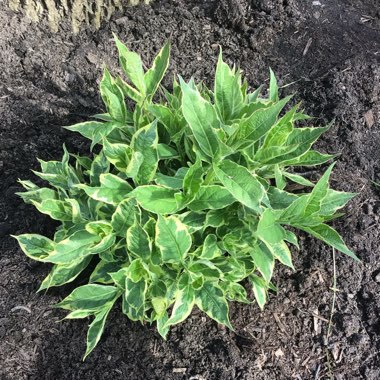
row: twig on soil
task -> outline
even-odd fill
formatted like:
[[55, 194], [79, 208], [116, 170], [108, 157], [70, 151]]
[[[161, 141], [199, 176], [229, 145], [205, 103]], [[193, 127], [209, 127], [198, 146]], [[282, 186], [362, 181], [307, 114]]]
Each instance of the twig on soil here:
[[12, 312], [19, 310], [23, 310], [29, 313], [30, 314], [32, 313], [31, 309], [29, 307], [21, 305], [17, 306], [16, 306], [11, 309], [11, 313]]
[[329, 338], [331, 334], [332, 330], [333, 317], [335, 312], [336, 294], [338, 290], [336, 286], [337, 283], [336, 278], [337, 280], [336, 271], [336, 262], [335, 251], [334, 247], [332, 251], [333, 253], [333, 284], [332, 288], [330, 288], [333, 292], [333, 297], [332, 302], [329, 322], [326, 337], [326, 355], [328, 370], [328, 375], [330, 379], [334, 379], [334, 375], [332, 369], [330, 353], [328, 348]]
[[321, 367], [319, 363], [315, 371], [314, 378], [315, 380], [319, 379], [319, 377]]
[[328, 328], [327, 335], [327, 339], [330, 337], [332, 328], [332, 320], [335, 312], [336, 294], [338, 290], [336, 286], [337, 285], [336, 278], [336, 263], [335, 252], [335, 248], [333, 248], [333, 286], [331, 289], [333, 292], [333, 298], [332, 302], [331, 311]]
[[329, 323], [329, 320], [313, 312], [305, 311], [299, 308], [297, 308], [297, 310], [304, 314], [309, 314], [314, 317], [318, 319], [327, 323]]
[[312, 43], [312, 38], [309, 38], [308, 42], [307, 43], [303, 52], [303, 56], [307, 56], [306, 55]]
[[287, 332], [284, 325], [282, 323], [279, 317], [276, 313], [274, 313], [274, 317], [281, 331], [289, 338], [290, 336]]

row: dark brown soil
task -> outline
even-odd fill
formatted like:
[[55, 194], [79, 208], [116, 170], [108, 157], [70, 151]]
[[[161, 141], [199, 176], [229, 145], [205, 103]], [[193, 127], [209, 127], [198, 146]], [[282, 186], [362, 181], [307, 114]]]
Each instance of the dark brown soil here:
[[[378, 0], [343, 0], [314, 2], [310, 0], [203, 0], [157, 0], [150, 6], [141, 6], [117, 15], [99, 31], [86, 30], [73, 37], [68, 24], [57, 34], [51, 34], [46, 23], [32, 26], [24, 16], [15, 14], [0, 6], [0, 189], [0, 378], [8, 380], [35, 379], [190, 379], [196, 380], [226, 379], [325, 379], [333, 376], [337, 379], [380, 379], [380, 247], [380, 192], [370, 181], [380, 181], [380, 20]], [[86, 362], [82, 362], [88, 321], [60, 321], [64, 313], [49, 307], [71, 291], [70, 286], [40, 294], [35, 293], [49, 268], [26, 258], [9, 235], [27, 232], [52, 234], [54, 225], [13, 194], [18, 191], [17, 178], [34, 179], [30, 169], [37, 167], [36, 157], [47, 159], [60, 158], [63, 142], [73, 151], [88, 149], [87, 143], [61, 128], [98, 111], [101, 105], [96, 89], [104, 62], [115, 71], [117, 60], [111, 32], [115, 32], [149, 62], [166, 39], [172, 42], [171, 72], [211, 82], [219, 43], [223, 48], [227, 61], [239, 64], [254, 87], [267, 79], [269, 66], [275, 70], [282, 84], [293, 83], [283, 92], [296, 92], [296, 101], [302, 101], [307, 111], [315, 116], [318, 124], [336, 118], [336, 124], [318, 143], [321, 150], [341, 153], [332, 182], [335, 188], [360, 193], [348, 206], [345, 217], [336, 222], [335, 226], [362, 260], [361, 265], [337, 253], [337, 298], [331, 337], [326, 339], [332, 299], [333, 262], [331, 250], [307, 236], [302, 239], [301, 250], [295, 254], [295, 272], [282, 268], [277, 269], [276, 279], [280, 292], [272, 297], [264, 312], [255, 305], [231, 305], [231, 318], [237, 332], [226, 331], [199, 313], [194, 313], [186, 322], [174, 329], [165, 343], [152, 328], [130, 322], [116, 309], [112, 314], [101, 342]]]

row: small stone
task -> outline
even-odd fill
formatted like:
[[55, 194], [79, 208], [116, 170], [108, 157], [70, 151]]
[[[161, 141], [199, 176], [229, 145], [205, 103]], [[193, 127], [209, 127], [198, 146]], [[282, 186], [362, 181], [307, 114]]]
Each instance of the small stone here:
[[312, 4], [314, 6], [322, 6], [321, 2], [319, 1], [313, 1]]
[[380, 272], [376, 275], [375, 280], [378, 284], [379, 282], [380, 284]]

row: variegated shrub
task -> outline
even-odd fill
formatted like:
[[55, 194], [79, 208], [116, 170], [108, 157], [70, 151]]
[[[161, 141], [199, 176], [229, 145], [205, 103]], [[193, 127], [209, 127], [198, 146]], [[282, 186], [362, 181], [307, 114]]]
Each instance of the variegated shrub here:
[[87, 284], [77, 288], [57, 306], [69, 310], [68, 318], [94, 317], [88, 332], [86, 356], [100, 340], [108, 314], [117, 301], [121, 300], [122, 311], [133, 321], [156, 322], [158, 331], [165, 338], [170, 327], [185, 320], [196, 306], [216, 321], [231, 328], [228, 313], [228, 301], [251, 303], [249, 287], [260, 308], [264, 307], [269, 289], [276, 289], [271, 281], [276, 260], [293, 269], [290, 244], [298, 248], [296, 230], [304, 231], [356, 259], [335, 230], [327, 224], [354, 195], [329, 189], [329, 178], [334, 165], [328, 168], [318, 182], [314, 184], [296, 172], [295, 168], [325, 164], [334, 157], [312, 150], [312, 145], [328, 127], [295, 127], [297, 121], [309, 119], [297, 105], [283, 112], [291, 97], [279, 99], [277, 82], [271, 71], [269, 97], [261, 97], [261, 87], [250, 93], [247, 81], [242, 81], [240, 71], [229, 67], [219, 55], [213, 91], [191, 80], [187, 83], [181, 78], [174, 80], [172, 93], [165, 90], [160, 83], [168, 67], [170, 48], [168, 44], [163, 47], [149, 70], [144, 71], [140, 56], [130, 50], [115, 37], [121, 64], [127, 80], [113, 76], [106, 69], [100, 85], [100, 92], [106, 106], [106, 113], [95, 115], [94, 120], [67, 127], [91, 140], [91, 149], [97, 152], [87, 156], [81, 156], [65, 151], [62, 161], [41, 161], [41, 172], [34, 173], [50, 185], [41, 188], [29, 181], [20, 181], [27, 191], [19, 194], [23, 199], [61, 224], [52, 239], [36, 234], [24, 234], [16, 237], [23, 251], [32, 259], [54, 264], [51, 272], [43, 282], [40, 289], [63, 285], [74, 280], [91, 262], [94, 268]]

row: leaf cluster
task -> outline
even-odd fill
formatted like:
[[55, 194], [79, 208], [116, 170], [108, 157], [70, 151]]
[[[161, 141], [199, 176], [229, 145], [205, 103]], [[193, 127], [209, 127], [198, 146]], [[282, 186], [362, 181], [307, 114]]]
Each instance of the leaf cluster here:
[[270, 289], [276, 290], [272, 280], [275, 263], [279, 262], [293, 269], [290, 245], [298, 248], [297, 230], [305, 231], [347, 255], [356, 258], [339, 235], [327, 222], [339, 216], [338, 211], [355, 195], [334, 190], [329, 187], [332, 164], [316, 184], [296, 172], [297, 168], [324, 164], [334, 157], [311, 149], [313, 144], [328, 127], [296, 127], [297, 121], [310, 119], [297, 105], [283, 112], [291, 97], [279, 99], [277, 80], [271, 70], [268, 97], [261, 96], [261, 87], [251, 92], [238, 69], [229, 67], [219, 55], [213, 90], [194, 81], [174, 80], [172, 93], [160, 85], [169, 63], [170, 47], [167, 43], [155, 58], [152, 67], [145, 71], [140, 56], [130, 50], [115, 37], [122, 69], [126, 77], [114, 76], [106, 69], [100, 84], [100, 92], [107, 112], [93, 116], [94, 120], [66, 127], [91, 140], [92, 157], [81, 156], [65, 151], [61, 161], [41, 161], [41, 171], [34, 173], [48, 183], [49, 187], [39, 187], [29, 181], [20, 181], [27, 191], [19, 194], [26, 201], [61, 224], [52, 239], [36, 234], [25, 234], [16, 237], [22, 249], [31, 259], [54, 264], [50, 273], [42, 283], [40, 290], [72, 282], [92, 262], [96, 264], [87, 284], [77, 288], [57, 306], [70, 311], [67, 318], [94, 317], [88, 331], [86, 356], [100, 340], [108, 314], [117, 300], [121, 298], [122, 310], [132, 321], [156, 322], [158, 331], [165, 338], [171, 326], [186, 320], [195, 305], [217, 322], [232, 328], [228, 315], [229, 301], [251, 303], [249, 287], [261, 309], [265, 305]]

